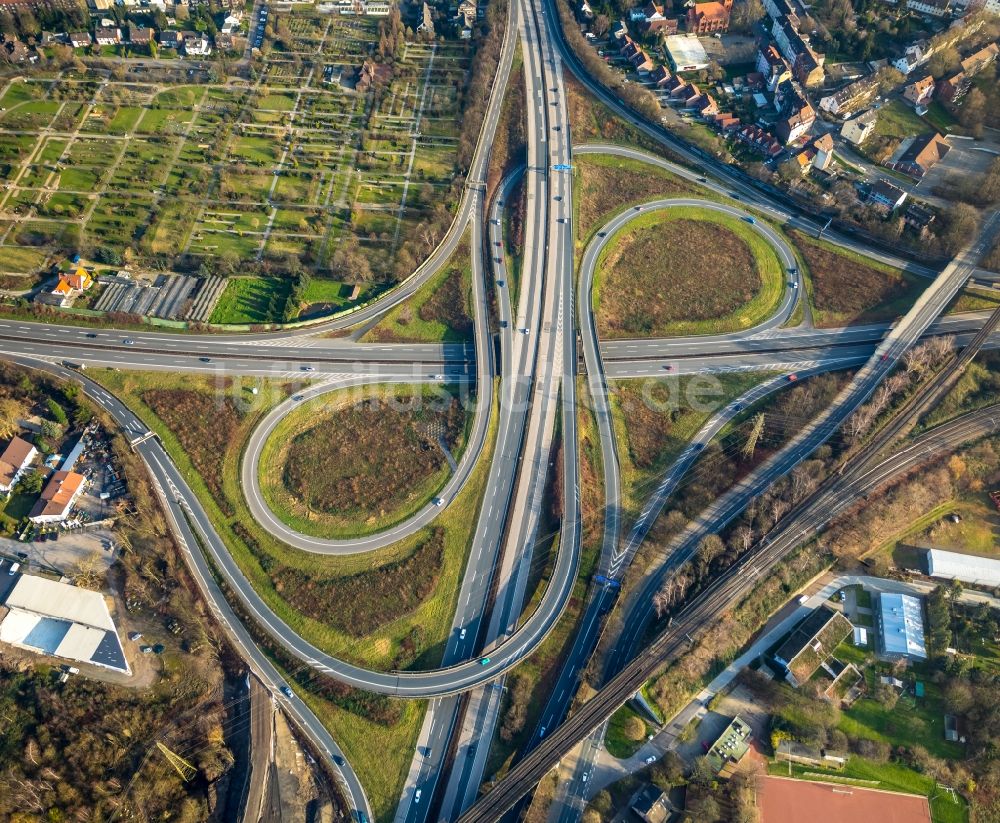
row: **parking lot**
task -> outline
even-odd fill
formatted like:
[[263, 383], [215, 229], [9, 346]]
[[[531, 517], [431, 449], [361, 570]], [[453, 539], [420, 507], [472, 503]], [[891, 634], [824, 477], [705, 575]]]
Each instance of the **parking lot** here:
[[918, 185], [918, 193], [931, 194], [936, 187], [944, 183], [949, 177], [957, 179], [973, 179], [984, 174], [989, 167], [1000, 155], [1000, 145], [992, 138], [979, 141], [968, 140], [951, 136], [948, 141], [952, 148], [944, 159], [931, 168]]

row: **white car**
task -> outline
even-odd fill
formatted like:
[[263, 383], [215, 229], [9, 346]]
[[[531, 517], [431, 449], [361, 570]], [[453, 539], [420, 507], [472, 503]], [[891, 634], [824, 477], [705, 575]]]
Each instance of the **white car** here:
[[467, 634], [467, 630], [466, 628], [462, 628], [460, 632], [459, 637], [460, 641], [465, 639]]
[[414, 796], [414, 804], [419, 804], [422, 794], [422, 789], [416, 789]]
[[655, 755], [651, 755], [646, 758], [644, 762], [648, 765], [655, 763], [657, 759]]
[[445, 503], [444, 499], [440, 497], [435, 497], [432, 501], [435, 506], [439, 507], [443, 507]]

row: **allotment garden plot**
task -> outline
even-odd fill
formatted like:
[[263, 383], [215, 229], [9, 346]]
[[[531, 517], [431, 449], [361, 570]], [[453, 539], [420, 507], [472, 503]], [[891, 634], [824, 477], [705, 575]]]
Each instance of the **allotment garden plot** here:
[[[361, 275], [362, 289], [323, 287], [324, 302], [334, 308], [352, 298], [363, 298], [373, 282], [405, 274], [391, 269], [395, 254], [405, 244], [418, 263], [424, 249], [417, 242], [431, 212], [448, 199], [455, 172], [462, 89], [472, 51], [466, 42], [403, 43], [394, 63], [379, 61], [377, 20], [293, 13], [288, 16], [297, 51], [272, 52], [253, 81], [233, 78], [215, 85], [168, 86], [150, 82], [108, 82], [77, 77], [14, 79], [0, 87], [0, 160], [6, 184], [0, 195], [0, 266], [3, 274], [28, 274], [40, 264], [79, 250], [86, 259], [118, 266], [123, 261], [154, 269], [232, 275], [287, 274], [302, 268], [335, 281], [331, 260], [344, 243], [365, 257], [373, 273]], [[259, 322], [235, 314], [229, 322]]]

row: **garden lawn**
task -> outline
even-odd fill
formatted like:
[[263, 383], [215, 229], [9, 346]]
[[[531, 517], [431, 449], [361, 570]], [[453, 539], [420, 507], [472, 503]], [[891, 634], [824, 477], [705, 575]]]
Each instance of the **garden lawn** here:
[[236, 325], [279, 322], [287, 299], [291, 292], [292, 284], [288, 279], [259, 277], [261, 278], [233, 278], [226, 286], [211, 316], [210, 322], [218, 324], [232, 324]]
[[601, 339], [720, 333], [751, 328], [775, 313], [780, 304], [785, 286], [785, 274], [775, 251], [767, 241], [742, 220], [704, 208], [678, 207], [647, 213], [630, 222], [603, 250], [597, 263], [592, 300]]
[[645, 735], [642, 740], [634, 741], [625, 735], [625, 726], [630, 718], [637, 717], [643, 722], [647, 735], [651, 732], [645, 718], [627, 704], [617, 710], [610, 719], [604, 741], [608, 753], [614, 757], [621, 759], [629, 758], [639, 750], [645, 741]]

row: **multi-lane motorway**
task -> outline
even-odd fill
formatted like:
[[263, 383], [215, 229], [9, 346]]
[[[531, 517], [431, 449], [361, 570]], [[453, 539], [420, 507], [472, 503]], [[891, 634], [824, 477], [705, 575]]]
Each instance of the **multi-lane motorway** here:
[[[835, 235], [830, 239], [930, 278], [927, 291], [898, 325], [837, 329], [787, 328], [802, 290], [793, 251], [760, 215], [814, 232], [812, 221], [767, 198], [734, 171], [680, 145], [661, 129], [642, 122], [583, 75], [583, 81], [617, 113], [687, 157], [695, 171], [640, 151], [616, 146], [581, 146], [575, 151], [614, 153], [662, 166], [702, 186], [717, 199], [673, 198], [642, 203], [612, 218], [585, 251], [574, 291], [572, 146], [562, 66], [579, 67], [564, 45], [551, 0], [512, 0], [498, 73], [456, 218], [440, 246], [404, 285], [355, 313], [305, 329], [242, 335], [189, 335], [0, 321], [0, 355], [74, 379], [120, 424], [145, 462], [205, 598], [240, 650], [340, 775], [356, 817], [372, 816], [360, 782], [317, 719], [297, 700], [280, 696], [281, 677], [255, 645], [215, 580], [218, 574], [252, 620], [313, 676], [330, 676], [363, 689], [406, 697], [432, 698], [400, 804], [397, 821], [456, 820], [476, 798], [499, 709], [504, 673], [533, 652], [561, 615], [576, 580], [579, 551], [576, 374], [583, 368], [601, 442], [606, 503], [600, 573], [615, 579], [623, 573], [677, 484], [721, 426], [749, 405], [788, 383], [785, 375], [861, 365], [848, 388], [784, 448], [709, 507], [673, 545], [665, 563], [628, 600], [623, 633], [607, 671], [628, 671], [638, 637], [649, 618], [651, 595], [666, 574], [693, 554], [702, 536], [720, 530], [747, 502], [821, 444], [875, 388], [911, 344], [925, 333], [974, 334], [983, 317], [936, 318], [974, 272], [976, 261], [1000, 224], [997, 214], [988, 215], [979, 239], [939, 274]], [[457, 607], [440, 668], [415, 672], [377, 672], [350, 665], [311, 645], [277, 617], [244, 577], [183, 477], [142, 423], [112, 395], [63, 363], [300, 381], [303, 387], [266, 417], [249, 442], [241, 477], [253, 515], [275, 536], [301, 551], [348, 554], [383, 547], [429, 524], [442, 508], [429, 504], [407, 520], [372, 536], [351, 540], [322, 539], [295, 532], [270, 513], [257, 485], [260, 448], [282, 416], [313, 397], [339, 388], [385, 383], [457, 384], [475, 392], [474, 420], [468, 446], [440, 495], [447, 503], [457, 495], [488, 448], [490, 430], [497, 434]], [[639, 215], [682, 206], [709, 208], [745, 219], [775, 249], [788, 276], [780, 307], [762, 325], [741, 333], [662, 340], [599, 341], [588, 299], [600, 253], [607, 240]], [[674, 374], [741, 369], [776, 373], [713, 415], [663, 476], [625, 539], [621, 541], [620, 484], [607, 395], [609, 379], [664, 376], [664, 365]], [[414, 293], [450, 258], [468, 228], [471, 232], [475, 334], [471, 345], [405, 344], [373, 345], [329, 334], [367, 323]], [[515, 177], [504, 180], [490, 205], [484, 199], [490, 151], [518, 35], [524, 55], [527, 135], [525, 244], [518, 303], [514, 306], [501, 242], [502, 206]], [[616, 599], [612, 588], [593, 587], [572, 649], [533, 740], [543, 758], [581, 738], [575, 727], [554, 737], [593, 649], [599, 617]], [[558, 456], [560, 545], [545, 589], [530, 615], [522, 615], [545, 493]], [[499, 357], [495, 357], [487, 308], [490, 289], [499, 325]], [[512, 788], [499, 784], [495, 808], [522, 789], [526, 777], [516, 775]], [[529, 754], [530, 769], [542, 761]]]

